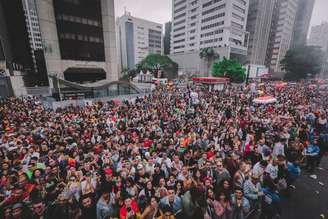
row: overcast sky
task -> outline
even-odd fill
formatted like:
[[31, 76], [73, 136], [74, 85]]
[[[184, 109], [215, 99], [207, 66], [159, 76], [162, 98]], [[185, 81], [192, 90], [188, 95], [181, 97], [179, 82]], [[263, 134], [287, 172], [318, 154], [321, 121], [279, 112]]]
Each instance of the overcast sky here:
[[[133, 14], [131, 15], [137, 17], [146, 19], [163, 24], [171, 19], [171, 14], [172, 0], [115, 0], [116, 16], [120, 16], [124, 14], [125, 9]], [[323, 21], [328, 21], [328, 0], [316, 0], [311, 23], [311, 26], [319, 24]]]

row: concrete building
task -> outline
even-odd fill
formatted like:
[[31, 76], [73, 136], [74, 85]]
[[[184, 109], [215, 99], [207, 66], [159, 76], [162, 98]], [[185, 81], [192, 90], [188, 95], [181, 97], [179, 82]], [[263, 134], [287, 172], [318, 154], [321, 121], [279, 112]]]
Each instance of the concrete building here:
[[285, 56], [291, 45], [292, 39], [295, 20], [298, 7], [298, 0], [278, 0], [275, 4], [274, 8], [270, 34], [265, 64], [269, 68], [271, 72], [278, 72], [282, 71], [280, 64], [280, 62]]
[[328, 22], [323, 22], [322, 24], [314, 26], [311, 29], [310, 36], [308, 41], [308, 45], [317, 46], [322, 47], [320, 48], [324, 51], [328, 51]]
[[164, 55], [169, 55], [170, 53], [171, 36], [172, 26], [172, 22], [168, 22], [166, 23], [165, 24], [164, 44]]
[[50, 0], [35, 0], [37, 10], [42, 41], [48, 74], [54, 75], [70, 81], [82, 83], [98, 81], [104, 79], [114, 81], [118, 79], [115, 26], [114, 0], [58, 0], [54, 1]]
[[249, 0], [188, 0], [173, 0], [172, 15], [171, 50], [170, 57], [179, 64], [180, 71], [189, 74], [194, 74], [205, 75], [209, 73], [208, 65], [205, 60], [200, 59], [199, 54], [200, 50], [206, 48], [214, 48], [221, 57], [228, 57], [232, 56], [241, 59], [247, 55], [248, 34], [246, 31], [246, 26]]
[[148, 54], [155, 53], [162, 54], [163, 50], [163, 28], [162, 24], [157, 23], [134, 17], [129, 12], [125, 12], [125, 14], [118, 19], [120, 46], [121, 62], [122, 69], [125, 68], [134, 69], [135, 65], [142, 61]]
[[298, 0], [298, 5], [295, 22], [294, 24], [293, 35], [291, 44], [291, 48], [295, 48], [299, 46], [303, 46], [306, 45], [307, 37], [312, 16], [315, 0]]
[[308, 41], [308, 45], [317, 46], [318, 46], [324, 51], [325, 55], [325, 62], [322, 67], [321, 73], [319, 76], [319, 77], [324, 78], [328, 78], [328, 22], [323, 22], [322, 24], [314, 26], [311, 29], [310, 36]]
[[249, 33], [248, 57], [249, 63], [259, 65], [264, 65], [265, 63], [266, 52], [267, 50], [270, 33], [273, 11], [276, 0], [250, 0], [249, 7], [247, 23], [247, 27], [246, 29]]

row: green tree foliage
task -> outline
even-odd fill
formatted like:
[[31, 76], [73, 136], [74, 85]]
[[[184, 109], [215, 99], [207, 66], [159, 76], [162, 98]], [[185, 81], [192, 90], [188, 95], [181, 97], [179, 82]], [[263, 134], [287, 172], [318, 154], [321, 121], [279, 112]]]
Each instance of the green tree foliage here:
[[236, 61], [232, 59], [226, 59], [224, 56], [223, 60], [217, 60], [213, 63], [212, 68], [212, 75], [215, 77], [229, 77], [233, 83], [243, 83], [246, 77], [246, 69], [242, 67], [242, 65]]
[[120, 80], [127, 81], [128, 81], [134, 78], [138, 73], [136, 69], [132, 69], [124, 68], [123, 70], [122, 68], [121, 75], [122, 75], [120, 79]]
[[174, 62], [167, 56], [159, 54], [150, 54], [142, 60], [136, 67], [138, 72], [142, 71], [145, 72], [149, 71], [155, 74], [160, 70], [164, 70], [164, 76], [170, 78], [172, 78], [177, 77], [178, 71], [178, 64]]
[[323, 62], [324, 55], [322, 51], [319, 47], [313, 46], [302, 46], [297, 48], [289, 50], [286, 54], [284, 58], [280, 62], [282, 69], [286, 71], [285, 79], [290, 80], [297, 80], [307, 78], [307, 76], [313, 77], [317, 74], [320, 73]]

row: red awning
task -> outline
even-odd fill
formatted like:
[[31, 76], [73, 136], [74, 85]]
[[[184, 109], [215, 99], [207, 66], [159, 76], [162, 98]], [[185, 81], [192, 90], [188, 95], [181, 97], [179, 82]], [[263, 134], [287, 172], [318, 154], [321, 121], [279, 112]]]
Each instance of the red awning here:
[[230, 79], [226, 77], [200, 77], [196, 78], [192, 78], [193, 81], [202, 83], [211, 84], [215, 84], [226, 83], [230, 82]]

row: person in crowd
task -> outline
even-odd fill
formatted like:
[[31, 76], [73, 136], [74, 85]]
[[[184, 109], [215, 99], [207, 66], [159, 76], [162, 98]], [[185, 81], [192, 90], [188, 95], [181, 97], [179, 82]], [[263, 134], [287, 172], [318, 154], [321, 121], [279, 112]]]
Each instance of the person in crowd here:
[[111, 187], [105, 186], [104, 185], [101, 191], [101, 196], [97, 203], [96, 211], [97, 219], [105, 219], [109, 217], [114, 217], [115, 215], [114, 204], [115, 206], [115, 198], [109, 190]]
[[132, 198], [128, 196], [127, 196], [124, 201], [124, 203], [120, 210], [120, 219], [136, 219], [140, 217], [140, 213], [138, 205], [136, 201]]
[[[281, 215], [279, 197], [291, 191], [294, 181], [300, 176], [303, 165], [313, 173], [327, 151], [327, 90], [310, 90], [307, 82], [290, 85], [276, 93], [275, 82], [265, 82], [265, 87], [255, 82], [250, 88], [237, 85], [227, 85], [223, 92], [208, 89], [200, 85], [176, 86], [156, 85], [151, 94], [118, 103], [114, 101], [93, 101], [82, 106], [64, 106], [52, 109], [36, 96], [0, 99], [0, 218], [82, 218], [205, 218], [229, 219], [234, 218], [244, 219], [257, 206], [265, 212], [266, 216]], [[257, 90], [276, 97], [277, 102], [268, 105], [254, 103], [253, 100], [259, 96]], [[262, 205], [253, 204], [262, 201]]]
[[243, 193], [243, 189], [241, 188], [236, 187], [235, 190], [235, 191], [231, 198], [232, 214], [232, 219], [246, 219], [247, 216], [251, 209], [250, 209], [251, 207], [249, 202], [247, 198], [245, 198]]
[[176, 195], [175, 192], [174, 188], [168, 188], [167, 193], [168, 193], [167, 196], [166, 196], [161, 199], [159, 204], [160, 204], [161, 209], [165, 208], [165, 206], [168, 206], [171, 210], [172, 208], [173, 213], [176, 214], [180, 212], [181, 212], [182, 206], [182, 202], [181, 198]]
[[140, 219], [150, 219], [157, 218], [163, 215], [160, 209], [159, 208], [158, 202], [156, 196], [155, 198], [154, 196], [150, 198], [150, 203], [145, 209], [142, 214], [141, 213]]
[[83, 195], [80, 199], [80, 206], [81, 211], [79, 219], [85, 219], [94, 217], [96, 214], [96, 210], [97, 210], [93, 195], [91, 194], [85, 194], [87, 195]]
[[250, 178], [245, 181], [243, 189], [244, 196], [249, 200], [250, 204], [254, 209], [258, 209], [259, 207], [260, 202], [263, 195], [262, 189], [261, 185], [259, 181], [259, 177], [255, 174], [253, 173]]
[[314, 140], [314, 142], [309, 144], [306, 148], [305, 150], [305, 154], [307, 159], [307, 163], [306, 167], [309, 172], [312, 173], [314, 172], [316, 165], [319, 160], [319, 157], [320, 149], [318, 145], [318, 141], [316, 140]]

